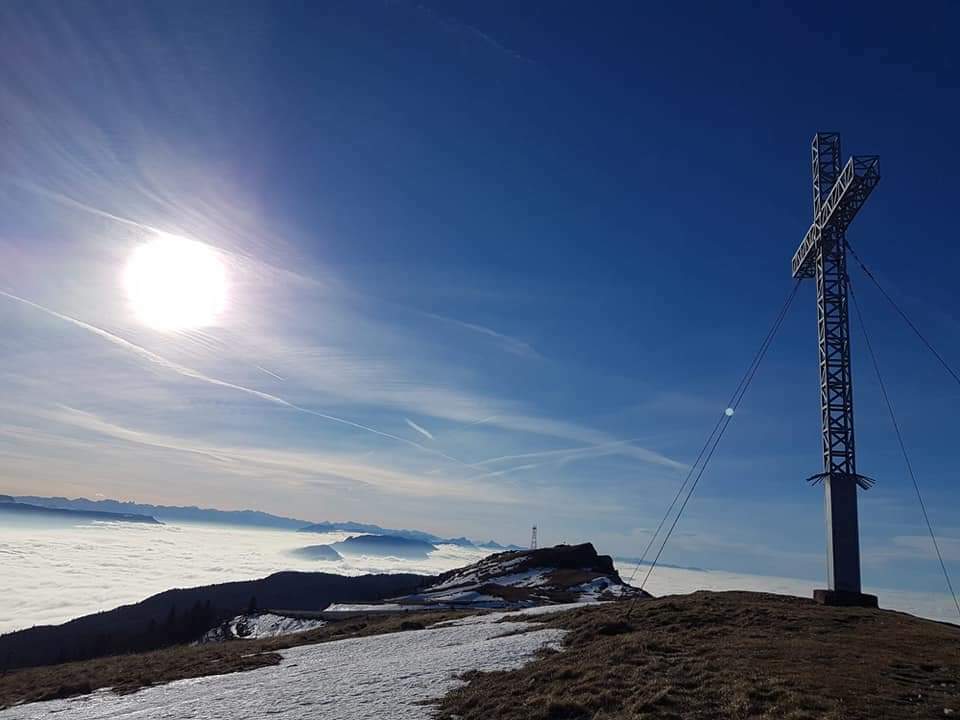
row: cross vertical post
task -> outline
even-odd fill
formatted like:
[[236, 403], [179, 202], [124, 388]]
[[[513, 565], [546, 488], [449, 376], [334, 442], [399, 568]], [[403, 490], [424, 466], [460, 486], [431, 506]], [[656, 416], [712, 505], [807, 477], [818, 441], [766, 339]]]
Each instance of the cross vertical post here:
[[879, 180], [879, 158], [875, 156], [854, 156], [841, 166], [840, 134], [821, 132], [815, 136], [812, 145], [813, 221], [792, 261], [794, 278], [812, 277], [816, 280], [823, 462], [823, 472], [812, 476], [810, 481], [824, 483], [827, 538], [827, 589], [814, 591], [816, 600], [829, 604], [877, 606], [877, 598], [861, 593], [857, 487], [868, 489], [874, 482], [859, 474], [856, 467], [846, 261], [846, 229]]

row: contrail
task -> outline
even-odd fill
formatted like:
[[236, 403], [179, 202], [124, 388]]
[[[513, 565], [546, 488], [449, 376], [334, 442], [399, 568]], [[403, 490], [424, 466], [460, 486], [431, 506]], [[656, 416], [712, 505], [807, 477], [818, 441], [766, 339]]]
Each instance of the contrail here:
[[0, 295], [30, 307], [92, 333], [111, 343], [129, 351], [144, 359], [181, 375], [214, 385], [244, 393], [271, 403], [283, 406], [297, 411], [361, 430], [408, 445], [468, 467], [472, 466], [460, 460], [435, 449], [427, 447], [421, 444], [362, 424], [297, 405], [278, 396], [216, 378], [170, 360], [110, 332], [73, 317], [66, 315], [14, 294], [0, 290]]
[[446, 17], [421, 3], [416, 3], [413, 8], [425, 14], [451, 32], [468, 34], [497, 51], [515, 60], [526, 63], [534, 63], [535, 61], [519, 52], [505, 46], [489, 34], [472, 25], [453, 18]]
[[280, 381], [285, 381], [285, 378], [259, 365], [255, 365], [255, 367], [263, 372], [268, 375]]
[[165, 231], [147, 224], [128, 218], [116, 215], [90, 205], [86, 204], [67, 196], [28, 182], [14, 180], [13, 183], [25, 189], [60, 203], [66, 206], [75, 208], [97, 216], [140, 229], [163, 235], [170, 234]]
[[479, 420], [468, 423], [468, 426], [474, 426], [484, 424], [493, 420], [497, 419], [498, 416], [492, 415]]
[[420, 315], [443, 322], [450, 323], [483, 335], [493, 338], [501, 344], [505, 350], [524, 357], [533, 358], [540, 358], [538, 351], [526, 342], [479, 324], [467, 322], [457, 319], [429, 312], [415, 311]]
[[652, 451], [634, 446], [633, 443], [640, 442], [643, 438], [632, 438], [578, 447], [534, 452], [501, 456], [479, 461], [473, 464], [483, 466], [507, 461], [540, 458], [562, 458], [567, 457], [574, 459], [580, 456], [588, 455], [595, 451], [630, 445], [635, 450], [640, 451], [646, 461], [680, 469], [687, 469], [686, 465], [672, 460]]
[[515, 472], [523, 471], [533, 469], [540, 467], [543, 463], [530, 463], [511, 467], [501, 470], [487, 473], [468, 478], [472, 481], [511, 474]]
[[404, 418], [405, 422], [413, 429], [419, 433], [431, 440], [435, 439], [434, 438], [433, 434], [424, 428], [408, 418]]

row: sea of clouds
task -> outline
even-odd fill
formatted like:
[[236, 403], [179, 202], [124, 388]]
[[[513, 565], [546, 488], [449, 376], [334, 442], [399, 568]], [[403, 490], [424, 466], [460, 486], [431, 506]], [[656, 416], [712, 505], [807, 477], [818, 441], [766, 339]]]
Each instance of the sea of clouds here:
[[[121, 523], [94, 523], [74, 526], [41, 526], [16, 524], [0, 526], [0, 626], [0, 633], [42, 624], [52, 624], [137, 601], [167, 589], [258, 578], [283, 570], [323, 571], [349, 575], [383, 572], [409, 572], [434, 574], [476, 561], [489, 551], [443, 544], [425, 560], [350, 557], [339, 561], [308, 560], [291, 556], [291, 551], [308, 545], [332, 543], [349, 536], [345, 533], [318, 534], [234, 526], [194, 524], [145, 525]], [[807, 580], [658, 567], [646, 586], [655, 595], [690, 592], [696, 589], [769, 591], [810, 597], [813, 587], [823, 583]], [[876, 589], [883, 606], [937, 619], [956, 619], [948, 595]], [[626, 580], [635, 566], [621, 562], [617, 565]], [[635, 582], [642, 580], [646, 568], [641, 568]]]

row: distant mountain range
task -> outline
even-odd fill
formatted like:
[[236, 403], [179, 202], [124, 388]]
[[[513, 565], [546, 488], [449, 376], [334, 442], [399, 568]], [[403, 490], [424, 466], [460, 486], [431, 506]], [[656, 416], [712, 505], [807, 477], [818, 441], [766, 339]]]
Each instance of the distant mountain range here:
[[340, 522], [332, 522], [326, 521], [308, 525], [297, 530], [301, 532], [323, 533], [338, 532], [355, 532], [370, 535], [380, 535], [417, 541], [433, 545], [444, 544], [450, 544], [465, 547], [473, 547], [496, 550], [518, 550], [524, 548], [514, 545], [502, 545], [491, 540], [486, 542], [474, 542], [465, 537], [451, 538], [444, 538], [424, 531], [403, 529], [386, 528], [373, 524], [369, 524], [350, 521]]
[[345, 540], [327, 545], [312, 545], [288, 551], [290, 555], [303, 559], [335, 561], [347, 556], [362, 556], [389, 557], [407, 559], [423, 559], [428, 557], [429, 553], [437, 549], [435, 545], [426, 541], [398, 536], [374, 534], [363, 534], [349, 537]]
[[381, 527], [377, 525], [351, 521], [335, 522], [324, 521], [317, 523], [308, 524], [299, 528], [299, 532], [325, 533], [336, 532], [353, 532], [369, 534], [387, 535], [426, 542], [442, 541], [439, 537], [419, 530], [391, 529]]
[[161, 521], [202, 522], [297, 530], [309, 524], [308, 521], [274, 515], [254, 510], [228, 511], [190, 506], [168, 506], [116, 501], [111, 499], [91, 500], [84, 498], [18, 496], [14, 498], [19, 502], [45, 507], [89, 511], [102, 511], [115, 513], [149, 515]]
[[0, 495], [0, 514], [10, 518], [18, 518], [28, 520], [55, 521], [62, 520], [88, 522], [98, 521], [105, 522], [122, 522], [152, 524], [162, 524], [150, 515], [84, 510], [48, 507], [20, 502], [9, 496]]
[[445, 538], [419, 530], [385, 528], [378, 525], [351, 521], [335, 522], [326, 521], [318, 523], [251, 510], [230, 511], [192, 506], [169, 506], [117, 501], [110, 499], [92, 500], [85, 498], [79, 498], [0, 495], [0, 503], [5, 498], [22, 503], [47, 508], [148, 516], [156, 521], [167, 522], [198, 522], [282, 529], [319, 533], [338, 532], [359, 533], [371, 535], [386, 535], [434, 544], [448, 544], [494, 550], [516, 550], [525, 549], [515, 545], [502, 545], [492, 540], [484, 542], [474, 542], [464, 537]]

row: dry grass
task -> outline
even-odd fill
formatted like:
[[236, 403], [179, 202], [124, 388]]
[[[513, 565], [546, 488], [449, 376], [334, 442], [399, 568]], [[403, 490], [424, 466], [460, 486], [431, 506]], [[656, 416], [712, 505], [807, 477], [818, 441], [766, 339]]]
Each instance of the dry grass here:
[[463, 612], [411, 613], [401, 615], [352, 617], [348, 620], [338, 621], [308, 632], [263, 640], [244, 640], [196, 646], [178, 646], [145, 653], [106, 657], [90, 660], [4, 672], [0, 672], [0, 710], [16, 704], [81, 695], [103, 688], [110, 688], [119, 693], [129, 693], [150, 685], [161, 684], [180, 679], [237, 672], [278, 664], [282, 658], [276, 651], [289, 647], [422, 628], [429, 624], [464, 616]]
[[[821, 607], [809, 600], [760, 593], [703, 593], [639, 601], [628, 618], [626, 602], [587, 607], [558, 615], [523, 619], [569, 629], [564, 652], [550, 652], [517, 671], [467, 674], [468, 684], [444, 697], [437, 706], [440, 718], [470, 720], [506, 719], [561, 720], [764, 718], [790, 720], [878, 720], [898, 718], [960, 718], [960, 628], [888, 611]], [[433, 612], [400, 616], [351, 618], [307, 633], [275, 639], [176, 648], [0, 674], [0, 709], [16, 703], [82, 694], [108, 686], [121, 693], [177, 679], [247, 670], [281, 662], [277, 650], [293, 646], [418, 628], [463, 614]]]
[[544, 624], [569, 629], [565, 651], [548, 653], [517, 671], [467, 674], [468, 684], [440, 700], [439, 718], [468, 720], [509, 719], [572, 720], [734, 718], [809, 719], [960, 718], [960, 628], [888, 611], [821, 607], [811, 600], [763, 594], [702, 592], [639, 602], [627, 618], [627, 602], [591, 607], [540, 619]]

